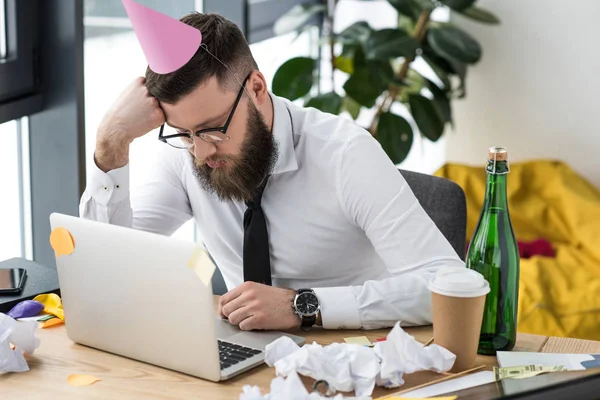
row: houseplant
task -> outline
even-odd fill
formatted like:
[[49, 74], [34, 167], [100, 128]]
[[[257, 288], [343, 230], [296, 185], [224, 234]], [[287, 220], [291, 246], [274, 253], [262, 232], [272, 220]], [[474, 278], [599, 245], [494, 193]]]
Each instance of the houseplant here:
[[[337, 91], [334, 82], [332, 91], [325, 93], [317, 91], [320, 64], [317, 59], [309, 57], [295, 57], [284, 62], [275, 73], [272, 84], [273, 93], [291, 100], [304, 99], [306, 105], [335, 114], [346, 112], [355, 120], [363, 108], [375, 110], [371, 123], [366, 127], [381, 144], [383, 148], [394, 163], [399, 163], [405, 159], [411, 149], [414, 134], [411, 124], [403, 117], [391, 111], [392, 103], [398, 103], [407, 109], [421, 135], [434, 142], [441, 137], [447, 124], [452, 124], [451, 101], [466, 96], [465, 81], [468, 66], [477, 63], [483, 52], [475, 38], [452, 24], [432, 21], [431, 14], [437, 7], [445, 7], [481, 23], [496, 24], [500, 21], [491, 13], [476, 6], [476, 0], [387, 0], [399, 13], [397, 28], [376, 30], [364, 21], [357, 22], [338, 33], [333, 33], [335, 9], [340, 0], [322, 2], [311, 1], [294, 7], [274, 24], [276, 34], [303, 30], [312, 21], [318, 20], [322, 26], [321, 51], [328, 51], [332, 78], [335, 70], [344, 72], [346, 78], [341, 91]], [[433, 81], [424, 77], [412, 65], [417, 57], [422, 57], [440, 79]]]

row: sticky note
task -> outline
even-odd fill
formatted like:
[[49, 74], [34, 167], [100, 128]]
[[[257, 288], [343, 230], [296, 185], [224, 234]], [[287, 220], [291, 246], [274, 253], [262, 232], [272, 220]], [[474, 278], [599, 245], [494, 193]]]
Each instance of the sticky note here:
[[188, 261], [187, 266], [195, 272], [199, 277], [206, 287], [209, 285], [216, 267], [208, 255], [206, 251], [199, 247], [197, 247]]
[[64, 324], [64, 320], [57, 318], [52, 318], [42, 323], [41, 328], [44, 329], [54, 326]]
[[87, 386], [95, 383], [101, 380], [91, 375], [79, 374], [70, 374], [67, 379], [68, 383], [73, 386]]
[[55, 229], [51, 232], [50, 239], [50, 243], [56, 254], [56, 256], [69, 255], [73, 253], [75, 245], [74, 240], [70, 232], [65, 228], [60, 227]]
[[372, 344], [370, 340], [365, 336], [359, 336], [357, 337], [352, 337], [344, 338], [344, 342], [351, 344], [356, 344], [366, 346], [372, 346]]
[[33, 300], [40, 302], [44, 305], [43, 311], [46, 313], [51, 314], [63, 320], [64, 320], [64, 312], [61, 299], [58, 295], [54, 293], [48, 294], [43, 294], [36, 296]]

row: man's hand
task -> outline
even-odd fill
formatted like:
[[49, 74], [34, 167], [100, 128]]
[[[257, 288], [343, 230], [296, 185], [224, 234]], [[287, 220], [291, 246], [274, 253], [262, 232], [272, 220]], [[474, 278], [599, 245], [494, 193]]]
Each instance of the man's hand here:
[[300, 317], [295, 314], [292, 307], [296, 292], [291, 289], [278, 288], [253, 282], [246, 282], [221, 296], [219, 302], [219, 312], [222, 318], [227, 318], [233, 324], [237, 325], [243, 330], [285, 330], [300, 327], [301, 323]]
[[120, 95], [103, 118], [98, 129], [95, 157], [96, 165], [105, 172], [124, 166], [129, 161], [129, 145], [137, 138], [142, 136], [161, 125], [165, 122], [165, 117], [157, 99], [150, 95], [145, 85], [145, 78], [139, 77], [134, 80]]

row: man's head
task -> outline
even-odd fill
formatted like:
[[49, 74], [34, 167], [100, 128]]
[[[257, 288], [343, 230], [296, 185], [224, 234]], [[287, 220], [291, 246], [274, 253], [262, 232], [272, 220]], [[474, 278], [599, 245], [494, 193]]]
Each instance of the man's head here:
[[[151, 95], [158, 99], [166, 117], [165, 134], [186, 133], [193, 135], [193, 147], [189, 150], [193, 157], [196, 175], [205, 189], [216, 194], [220, 199], [241, 201], [250, 199], [254, 190], [274, 166], [277, 155], [276, 145], [271, 132], [272, 108], [264, 77], [258, 70], [246, 39], [236, 25], [219, 15], [192, 13], [182, 18], [181, 21], [200, 30], [203, 44], [189, 62], [178, 70], [168, 74], [157, 74], [148, 69], [146, 73], [146, 85]], [[231, 115], [226, 134], [216, 131], [210, 133], [225, 140], [218, 143], [208, 142], [193, 134], [204, 129], [223, 127]], [[235, 102], [241, 92], [240, 100]]]

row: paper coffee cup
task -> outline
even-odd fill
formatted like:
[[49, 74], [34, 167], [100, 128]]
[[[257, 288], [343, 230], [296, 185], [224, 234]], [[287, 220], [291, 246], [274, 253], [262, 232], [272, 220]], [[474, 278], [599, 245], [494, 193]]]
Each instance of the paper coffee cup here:
[[473, 367], [477, 356], [477, 351], [486, 295], [490, 292], [489, 284], [479, 272], [464, 267], [441, 267], [436, 275], [430, 282], [429, 287], [432, 293], [432, 305], [434, 340], [435, 343], [447, 349], [456, 355], [456, 360], [451, 372], [459, 372]]

